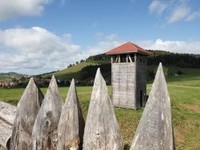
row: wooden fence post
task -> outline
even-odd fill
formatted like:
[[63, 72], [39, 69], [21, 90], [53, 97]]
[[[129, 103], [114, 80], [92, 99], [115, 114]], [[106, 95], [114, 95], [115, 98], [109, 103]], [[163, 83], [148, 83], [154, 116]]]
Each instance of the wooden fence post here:
[[114, 108], [108, 93], [107, 87], [105, 81], [102, 76], [99, 68], [98, 68], [95, 79], [92, 93], [89, 108], [85, 127], [83, 149], [86, 150], [122, 150], [123, 148], [123, 142], [119, 127], [117, 121], [116, 116], [115, 118]]
[[59, 121], [60, 115], [62, 108], [62, 102], [61, 98], [59, 94], [57, 83], [55, 77], [53, 76], [51, 80], [50, 84], [48, 88], [42, 104], [35, 121], [33, 128], [32, 136], [33, 142], [33, 150], [56, 150], [57, 144], [57, 126]]
[[12, 132], [12, 125], [8, 124], [2, 120], [0, 120], [0, 150], [8, 150], [10, 142], [10, 140]]
[[11, 104], [0, 101], [0, 120], [2, 120], [6, 123], [12, 125], [13, 125], [15, 118], [16, 110], [16, 106], [12, 105]]
[[60, 120], [58, 126], [58, 150], [78, 150], [82, 149], [83, 138], [84, 128], [84, 124], [85, 126], [84, 120], [79, 102], [76, 90], [75, 85], [74, 79], [73, 79], [70, 86], [66, 100], [65, 104], [63, 107], [61, 114]]
[[32, 145], [32, 131], [33, 125], [43, 99], [43, 95], [39, 89], [37, 87], [34, 82], [33, 78], [31, 78], [19, 102], [18, 102], [15, 120], [13, 126], [11, 141], [10, 145], [10, 149], [13, 150], [24, 150], [31, 149]]
[[12, 127], [15, 119], [16, 107], [16, 106], [0, 101], [0, 150], [7, 150], [9, 148], [10, 142], [9, 142], [11, 137], [12, 131]]
[[134, 137], [130, 150], [173, 150], [174, 148], [173, 133], [172, 124], [171, 113], [170, 98], [168, 93], [167, 86], [164, 75], [163, 71], [162, 64], [160, 63], [155, 77], [149, 97], [141, 118]]

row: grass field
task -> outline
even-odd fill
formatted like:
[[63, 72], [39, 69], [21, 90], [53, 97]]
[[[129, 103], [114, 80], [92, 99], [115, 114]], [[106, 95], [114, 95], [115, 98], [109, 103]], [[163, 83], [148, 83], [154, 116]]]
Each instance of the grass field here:
[[[168, 87], [170, 95], [171, 100], [172, 112], [173, 124], [175, 136], [176, 149], [181, 150], [200, 150], [200, 76], [198, 71], [191, 74], [186, 74], [181, 76], [168, 78]], [[120, 109], [116, 108], [115, 110], [116, 114], [121, 130], [126, 147], [128, 147], [132, 140], [137, 126], [142, 113], [143, 109], [136, 110], [124, 109]], [[16, 105], [22, 94], [24, 89], [0, 89], [0, 100], [6, 101]], [[78, 94], [81, 105], [82, 110], [86, 119], [92, 87], [77, 87]], [[67, 94], [68, 88], [62, 86], [59, 90], [63, 100], [65, 100]], [[148, 84], [148, 92], [150, 89], [152, 84]], [[45, 93], [46, 91], [46, 87], [41, 90]], [[111, 91], [111, 87], [109, 85], [109, 91]]]

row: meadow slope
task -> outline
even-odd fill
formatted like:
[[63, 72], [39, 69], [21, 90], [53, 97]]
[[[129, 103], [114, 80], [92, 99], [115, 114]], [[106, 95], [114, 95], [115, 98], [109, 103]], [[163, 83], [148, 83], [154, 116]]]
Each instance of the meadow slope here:
[[[200, 72], [197, 71], [179, 76], [171, 76], [167, 79], [168, 83], [168, 87], [171, 100], [172, 112], [173, 124], [175, 136], [175, 141], [177, 150], [199, 150], [200, 148], [200, 88]], [[124, 141], [127, 149], [132, 140], [137, 126], [142, 113], [143, 109], [136, 110], [124, 109], [115, 108], [116, 115], [123, 135]], [[24, 89], [4, 89], [0, 88], [0, 100], [2, 100], [16, 105], [22, 94]], [[77, 87], [78, 94], [81, 105], [82, 110], [86, 119], [92, 88], [91, 86], [86, 86], [84, 87]], [[63, 100], [64, 101], [67, 95], [68, 87], [60, 87], [59, 89]], [[47, 88], [42, 88], [43, 93], [45, 94]], [[151, 88], [151, 84], [148, 84], [148, 92]], [[109, 91], [111, 94], [111, 88], [109, 85]]]

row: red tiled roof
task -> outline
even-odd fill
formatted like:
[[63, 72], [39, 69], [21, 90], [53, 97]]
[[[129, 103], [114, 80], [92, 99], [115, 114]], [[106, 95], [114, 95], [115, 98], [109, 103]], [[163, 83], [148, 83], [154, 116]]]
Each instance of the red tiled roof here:
[[142, 48], [137, 45], [130, 42], [126, 42], [128, 43], [125, 43], [111, 50], [106, 53], [108, 55], [122, 54], [133, 53], [138, 53], [144, 55], [151, 55], [151, 53]]

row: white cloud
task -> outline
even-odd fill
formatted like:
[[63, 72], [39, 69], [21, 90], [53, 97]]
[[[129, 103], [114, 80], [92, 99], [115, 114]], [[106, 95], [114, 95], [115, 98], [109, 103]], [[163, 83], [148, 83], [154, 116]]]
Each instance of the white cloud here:
[[117, 46], [118, 46], [124, 42], [120, 41], [117, 39], [117, 35], [115, 34], [105, 35], [102, 33], [97, 33], [96, 36], [97, 40], [98, 38], [98, 43], [94, 46], [88, 46], [87, 48], [86, 57], [93, 55], [104, 53], [116, 47]]
[[[134, 41], [129, 41], [136, 44], [146, 49], [156, 50], [160, 50], [169, 51], [177, 53], [183, 53], [200, 54], [200, 41], [183, 41], [156, 39], [157, 40], [152, 40]], [[103, 53], [108, 51], [128, 41], [121, 41], [119, 40], [117, 35], [115, 34], [105, 35], [102, 33], [98, 33], [97, 36], [98, 34], [97, 39], [98, 37], [99, 41], [96, 45], [97, 46], [89, 47], [88, 46], [89, 51], [87, 51], [87, 56]]]
[[3, 30], [0, 30], [0, 46], [1, 44], [0, 51], [0, 68], [1, 72], [7, 72], [12, 71], [21, 72], [29, 74], [34, 74], [51, 71], [55, 70], [62, 69], [72, 62], [74, 62], [81, 56], [80, 46], [72, 43], [71, 39], [71, 35], [67, 34], [62, 37], [59, 37], [43, 28], [38, 27], [34, 27], [29, 29], [19, 28]]
[[43, 73], [56, 70], [64, 69], [67, 65], [88, 57], [89, 56], [98, 54], [103, 53], [123, 43], [117, 40], [117, 35], [113, 34], [107, 35], [101, 34], [101, 37], [95, 45], [84, 48], [72, 42], [72, 34], [65, 34], [61, 37], [58, 36], [41, 27], [33, 27], [31, 28], [16, 28], [4, 30], [0, 30], [0, 68], [1, 72], [16, 72], [28, 74], [36, 74]]
[[44, 9], [44, 5], [45, 5], [51, 2], [53, 0], [0, 0], [0, 21], [5, 20], [12, 17], [21, 16], [27, 16], [40, 15], [41, 13]]
[[191, 11], [188, 5], [183, 4], [181, 5], [175, 9], [174, 10], [168, 20], [168, 23], [172, 23], [177, 22], [181, 20], [183, 20], [189, 16], [191, 12]]
[[149, 9], [151, 13], [162, 14], [164, 11], [168, 6], [168, 4], [158, 0], [153, 0], [149, 6]]
[[[119, 40], [117, 35], [115, 34], [106, 35], [102, 33], [97, 33], [97, 38], [98, 42], [96, 44], [88, 46], [85, 48], [73, 43], [71, 34], [65, 34], [61, 37], [56, 35], [45, 29], [40, 27], [34, 27], [30, 28], [17, 28], [4, 30], [0, 30], [0, 72], [8, 72], [13, 71], [21, 73], [30, 74], [36, 74], [43, 73], [51, 71], [58, 70], [65, 68], [69, 64], [74, 63], [89, 56], [98, 54], [106, 52], [125, 42]], [[158, 39], [154, 41], [150, 40], [142, 41], [132, 41], [137, 44], [147, 49], [159, 50], [163, 50], [181, 53], [195, 53], [200, 54], [200, 41], [165, 41], [161, 39]]]
[[165, 1], [161, 0], [152, 0], [152, 1], [149, 6], [149, 10], [153, 15], [153, 13], [156, 14], [162, 15], [162, 17], [166, 19], [168, 23], [173, 23], [181, 21], [190, 21], [194, 20], [198, 18], [200, 18], [200, 10], [194, 10], [191, 4], [189, 3], [192, 1], [188, 0], [169, 0]]
[[196, 19], [200, 17], [200, 10], [196, 11], [192, 13], [188, 16], [187, 15], [186, 21], [191, 21]]
[[161, 39], [158, 39], [154, 41], [151, 40], [141, 41], [138, 42], [142, 47], [146, 49], [157, 50], [161, 50], [173, 52], [178, 53], [187, 53], [200, 54], [200, 41], [165, 41]]

